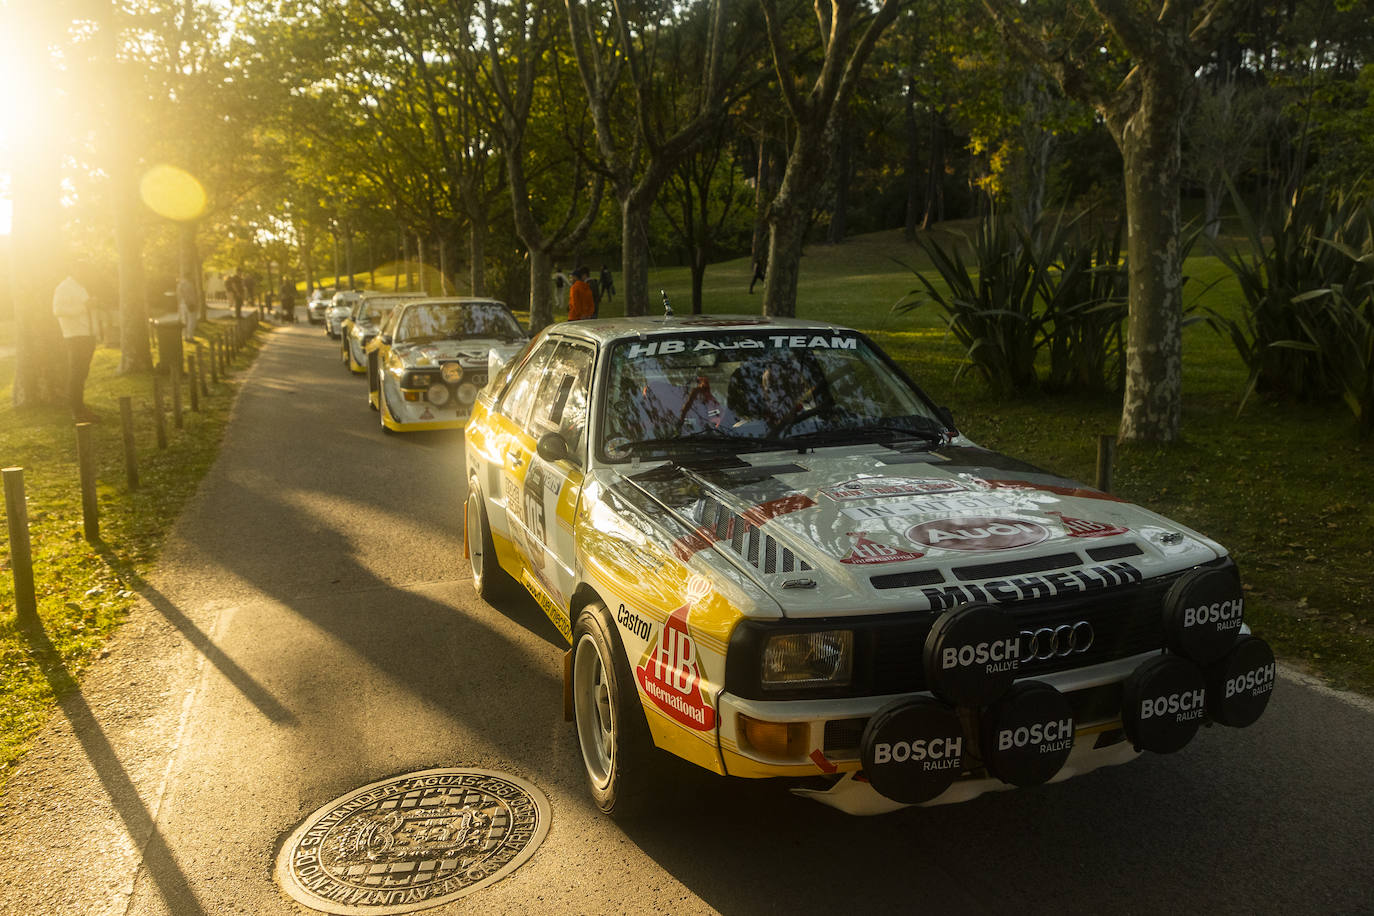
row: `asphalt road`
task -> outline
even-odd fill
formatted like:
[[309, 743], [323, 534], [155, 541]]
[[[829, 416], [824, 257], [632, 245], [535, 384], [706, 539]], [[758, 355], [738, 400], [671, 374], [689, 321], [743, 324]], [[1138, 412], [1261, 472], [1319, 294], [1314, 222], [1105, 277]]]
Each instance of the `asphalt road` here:
[[599, 815], [588, 801], [571, 727], [560, 719], [561, 639], [530, 601], [495, 610], [474, 598], [461, 556], [462, 458], [460, 434], [385, 435], [366, 404], [364, 379], [348, 375], [318, 326], [275, 330], [245, 384], [219, 460], [175, 531], [139, 608], [12, 777], [0, 810], [0, 913], [266, 914], [308, 912], [279, 891], [272, 870], [280, 843], [312, 810], [357, 787], [395, 774], [450, 765], [498, 770], [529, 779], [551, 799], [552, 829], [533, 858], [512, 876], [434, 913], [833, 913], [837, 912], [1100, 913], [1374, 913], [1374, 706], [1283, 678], [1265, 719], [1246, 731], [1210, 729], [1176, 756], [1147, 758], [1059, 785], [987, 796], [969, 804], [861, 819], [791, 796], [780, 785], [711, 779], [684, 782], [665, 798], [662, 816], [624, 829]]

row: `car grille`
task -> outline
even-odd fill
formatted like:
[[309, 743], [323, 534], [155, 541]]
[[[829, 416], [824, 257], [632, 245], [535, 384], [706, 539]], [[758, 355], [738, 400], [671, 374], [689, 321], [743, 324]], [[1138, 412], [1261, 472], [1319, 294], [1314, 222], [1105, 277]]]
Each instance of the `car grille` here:
[[812, 570], [812, 566], [793, 553], [789, 548], [781, 545], [770, 535], [763, 534], [757, 525], [751, 523], [715, 499], [705, 498], [700, 501], [695, 516], [697, 522], [720, 547], [727, 547], [755, 568], [767, 574]]

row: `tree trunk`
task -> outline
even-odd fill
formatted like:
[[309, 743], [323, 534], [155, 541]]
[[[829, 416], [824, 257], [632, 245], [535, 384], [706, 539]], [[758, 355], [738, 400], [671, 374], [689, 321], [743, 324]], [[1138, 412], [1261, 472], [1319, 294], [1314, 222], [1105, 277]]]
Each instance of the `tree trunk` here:
[[1128, 235], [1129, 307], [1127, 329], [1125, 394], [1119, 434], [1122, 442], [1169, 442], [1177, 440], [1181, 424], [1182, 272], [1180, 245], [1180, 145], [1181, 91], [1170, 79], [1143, 79], [1138, 105], [1114, 132], [1123, 155]]
[[115, 154], [119, 162], [111, 170], [111, 191], [114, 197], [114, 237], [118, 260], [118, 271], [121, 357], [118, 372], [122, 374], [148, 370], [151, 366], [151, 346], [149, 337], [147, 293], [142, 260], [142, 240], [138, 217], [141, 205], [137, 187], [135, 163], [132, 156], [121, 150]]
[[641, 193], [637, 187], [627, 195], [622, 203], [622, 290], [626, 317], [648, 315], [649, 303], [648, 276], [648, 248], [650, 211], [653, 201], [653, 193]]
[[916, 116], [915, 93], [916, 86], [914, 78], [909, 76], [906, 89], [905, 122], [907, 147], [904, 160], [905, 181], [907, 194], [904, 227], [904, 237], [909, 241], [914, 241], [917, 227], [920, 223], [919, 128]]
[[340, 248], [337, 227], [333, 226], [331, 229], [331, 233], [333, 257], [333, 269], [335, 282], [334, 287], [337, 290], [342, 290]]
[[416, 240], [416, 246], [418, 269], [418, 290], [424, 293], [428, 293], [428, 288], [425, 273], [425, 241], [423, 237], [417, 233]]
[[834, 245], [842, 243], [847, 235], [847, 213], [851, 175], [851, 152], [852, 144], [850, 126], [846, 124], [841, 128], [834, 173], [834, 201], [827, 231], [827, 243]]
[[770, 180], [769, 159], [767, 149], [766, 137], [761, 133], [757, 142], [758, 158], [756, 174], [754, 202], [755, 213], [751, 247], [751, 260], [756, 261], [763, 257], [767, 244], [768, 225], [766, 212], [769, 199], [765, 189]]
[[345, 234], [345, 268], [349, 277], [349, 290], [356, 289], [354, 255], [354, 233], [350, 224], [346, 224], [347, 226]]
[[782, 184], [768, 209], [770, 233], [762, 312], [766, 316], [795, 317], [799, 273], [807, 226], [826, 177], [832, 127], [835, 119], [831, 117], [822, 125], [800, 125], [793, 142]]
[[438, 265], [440, 285], [440, 292], [442, 296], [449, 296], [447, 255], [445, 239], [445, 234], [441, 231], [438, 236]]
[[553, 269], [553, 257], [550, 251], [535, 248], [529, 250], [530, 312], [530, 332], [537, 332], [553, 322], [554, 293], [551, 281]]
[[691, 313], [695, 315], [702, 314], [704, 278], [707, 266], [707, 252], [705, 244], [697, 244], [690, 250], [690, 268], [692, 295]]
[[939, 112], [932, 110], [929, 155], [927, 164], [925, 205], [921, 228], [928, 229], [932, 223], [942, 221], [944, 217], [943, 204], [943, 179], [945, 164], [943, 115]]
[[485, 252], [486, 230], [485, 225], [477, 220], [470, 220], [469, 228], [470, 276], [471, 296], [487, 296], [486, 290], [485, 269]]
[[[59, 326], [51, 313], [53, 293], [68, 266], [56, 263], [61, 246], [60, 233], [59, 177], [56, 157], [41, 153], [50, 147], [40, 139], [48, 118], [39, 118], [34, 126], [40, 134], [32, 144], [19, 144], [10, 186], [13, 196], [9, 278], [14, 318], [15, 373], [11, 399], [16, 408], [64, 403], [66, 368]], [[41, 59], [34, 62], [37, 66], [47, 66]]]

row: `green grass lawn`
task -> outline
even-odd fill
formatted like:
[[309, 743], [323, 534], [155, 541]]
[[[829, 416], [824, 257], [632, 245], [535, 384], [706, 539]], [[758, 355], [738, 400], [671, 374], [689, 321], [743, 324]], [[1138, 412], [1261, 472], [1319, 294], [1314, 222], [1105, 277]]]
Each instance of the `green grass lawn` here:
[[[93, 429], [97, 459], [101, 544], [91, 545], [84, 538], [74, 425], [66, 407], [15, 409], [12, 405], [13, 358], [0, 358], [0, 465], [23, 467], [39, 617], [51, 649], [37, 647], [16, 624], [8, 526], [0, 530], [0, 609], [0, 781], [49, 714], [57, 691], [69, 690], [75, 677], [96, 657], [135, 601], [138, 582], [150, 569], [167, 532], [215, 457], [237, 385], [236, 374], [221, 378], [200, 401], [201, 412], [190, 413], [189, 392], [184, 399], [183, 429], [175, 429], [170, 412], [170, 395], [164, 395], [168, 449], [156, 448], [151, 372], [118, 375], [119, 350], [101, 347], [94, 356], [85, 401], [102, 419]], [[125, 474], [119, 406], [121, 395], [132, 399], [141, 487], [131, 492]], [[223, 322], [201, 322], [200, 340], [223, 332]], [[237, 367], [246, 366], [258, 347], [254, 342], [240, 355]]]

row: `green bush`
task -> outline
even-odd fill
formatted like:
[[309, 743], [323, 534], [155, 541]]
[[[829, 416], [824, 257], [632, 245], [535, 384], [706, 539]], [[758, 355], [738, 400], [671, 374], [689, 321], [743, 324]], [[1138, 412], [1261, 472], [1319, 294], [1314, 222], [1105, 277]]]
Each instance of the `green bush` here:
[[1050, 362], [1047, 387], [1054, 390], [1071, 390], [1090, 393], [1120, 392], [1124, 386], [1124, 338], [1123, 327], [1128, 305], [1128, 274], [1122, 251], [1123, 228], [1119, 223], [1113, 233], [1092, 236], [1084, 242], [1067, 238], [1059, 255], [1059, 268], [1046, 276], [1047, 311], [1054, 317], [1048, 343]]
[[1242, 406], [1253, 392], [1302, 401], [1330, 400], [1364, 384], [1358, 373], [1369, 371], [1354, 355], [1359, 345], [1347, 335], [1359, 333], [1362, 304], [1369, 302], [1371, 278], [1371, 231], [1374, 227], [1374, 212], [1368, 202], [1319, 189], [1304, 189], [1279, 206], [1267, 232], [1237, 195], [1234, 200], [1249, 251], [1234, 253], [1218, 243], [1212, 243], [1219, 260], [1237, 277], [1244, 302], [1240, 320], [1212, 312], [1210, 322], [1218, 332], [1229, 337], [1250, 372]]

